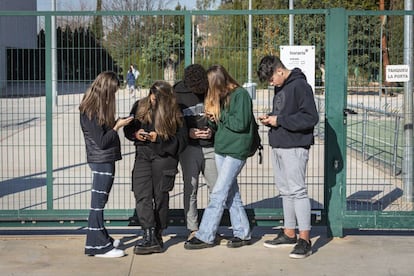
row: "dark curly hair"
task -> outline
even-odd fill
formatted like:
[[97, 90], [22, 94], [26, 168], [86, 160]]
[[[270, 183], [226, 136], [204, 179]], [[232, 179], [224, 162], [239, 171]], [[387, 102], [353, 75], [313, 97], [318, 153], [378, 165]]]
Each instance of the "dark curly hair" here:
[[191, 64], [184, 69], [184, 77], [183, 79], [184, 85], [194, 93], [197, 94], [206, 94], [208, 89], [209, 84], [208, 82], [207, 73], [204, 67], [199, 64]]
[[280, 59], [276, 56], [267, 55], [262, 58], [259, 64], [257, 74], [258, 77], [261, 82], [269, 81], [272, 77], [277, 68], [287, 69], [286, 68]]

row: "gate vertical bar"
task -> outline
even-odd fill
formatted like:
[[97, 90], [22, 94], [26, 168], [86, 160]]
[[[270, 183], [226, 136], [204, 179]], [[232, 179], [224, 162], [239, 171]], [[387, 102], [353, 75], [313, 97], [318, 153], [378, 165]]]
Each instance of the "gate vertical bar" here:
[[327, 220], [328, 236], [343, 237], [343, 225], [342, 221], [345, 205], [346, 161], [346, 118], [344, 114], [344, 109], [346, 105], [347, 77], [347, 35], [348, 23], [345, 9], [341, 8], [330, 9], [326, 18], [326, 97], [325, 101], [326, 109], [325, 127], [326, 131], [325, 150], [325, 163], [324, 167], [325, 173], [325, 194], [324, 203], [327, 214]]
[[52, 89], [52, 58], [51, 60], [52, 52], [52, 39], [51, 35], [52, 29], [52, 18], [49, 14], [45, 16], [45, 72], [46, 114], [46, 178], [47, 200], [47, 210], [53, 210], [53, 153], [52, 144], [53, 140], [52, 125], [53, 100]]
[[[413, 152], [413, 83], [414, 73], [413, 67], [414, 63], [413, 56], [413, 15], [404, 15], [404, 64], [409, 65], [410, 71], [409, 82], [404, 83], [404, 149], [403, 170], [404, 192], [404, 200], [407, 202], [414, 202], [414, 197], [413, 191], [414, 187], [414, 178], [413, 173], [414, 169]], [[405, 0], [404, 5], [406, 10], [413, 11], [413, 0]]]
[[191, 49], [192, 41], [193, 37], [192, 36], [192, 20], [193, 14], [191, 11], [190, 13], [186, 13], [184, 16], [184, 44], [185, 50], [184, 48], [185, 63], [185, 67], [191, 64], [192, 60], [192, 51], [195, 49]]

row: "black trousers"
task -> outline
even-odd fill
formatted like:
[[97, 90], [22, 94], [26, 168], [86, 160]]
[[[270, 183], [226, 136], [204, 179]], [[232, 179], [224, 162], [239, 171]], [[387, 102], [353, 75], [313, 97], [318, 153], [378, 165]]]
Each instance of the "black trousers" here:
[[93, 179], [91, 194], [91, 203], [88, 221], [88, 226], [86, 236], [85, 254], [90, 255], [103, 254], [113, 249], [113, 238], [110, 237], [104, 225], [104, 208], [108, 200], [108, 197], [114, 181], [115, 167], [115, 162], [110, 163], [88, 163], [92, 171]]
[[162, 157], [154, 153], [150, 147], [142, 146], [137, 146], [134, 167], [132, 175], [132, 186], [136, 202], [136, 210], [139, 221], [143, 229], [154, 227], [159, 230], [167, 229], [168, 223], [169, 199], [169, 192], [173, 189], [175, 181], [175, 177], [177, 173], [178, 159], [170, 156]]

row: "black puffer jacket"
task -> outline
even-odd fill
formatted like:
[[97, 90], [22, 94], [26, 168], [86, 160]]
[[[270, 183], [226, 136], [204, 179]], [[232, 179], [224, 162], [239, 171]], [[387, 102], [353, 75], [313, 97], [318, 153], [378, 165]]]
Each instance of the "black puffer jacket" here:
[[80, 114], [80, 122], [81, 126], [84, 136], [87, 158], [87, 163], [105, 163], [117, 161], [122, 159], [121, 153], [121, 149], [119, 136], [117, 132], [111, 128], [107, 126], [100, 126], [97, 122], [95, 117], [90, 120], [86, 114]]

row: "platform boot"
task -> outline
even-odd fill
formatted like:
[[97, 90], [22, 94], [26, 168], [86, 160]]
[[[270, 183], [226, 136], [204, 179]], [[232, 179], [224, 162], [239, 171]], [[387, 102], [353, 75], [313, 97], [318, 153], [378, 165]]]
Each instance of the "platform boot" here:
[[134, 248], [134, 254], [142, 255], [145, 254], [159, 253], [162, 252], [162, 248], [156, 236], [155, 228], [153, 226], [152, 228], [148, 228], [144, 229], [144, 235], [142, 240], [138, 242], [136, 246]]

